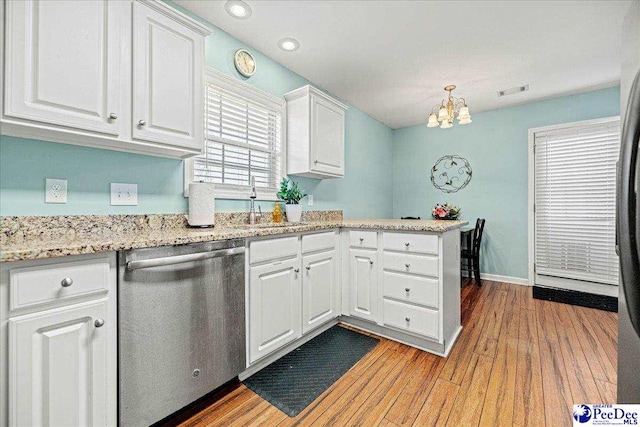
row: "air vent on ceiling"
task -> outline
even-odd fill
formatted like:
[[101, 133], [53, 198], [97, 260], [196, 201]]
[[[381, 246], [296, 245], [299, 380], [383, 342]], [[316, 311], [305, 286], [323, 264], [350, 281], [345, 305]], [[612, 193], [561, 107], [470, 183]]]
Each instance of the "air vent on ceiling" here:
[[513, 94], [522, 92], [530, 90], [529, 89], [529, 84], [524, 85], [503, 90], [497, 92], [498, 96], [500, 97]]

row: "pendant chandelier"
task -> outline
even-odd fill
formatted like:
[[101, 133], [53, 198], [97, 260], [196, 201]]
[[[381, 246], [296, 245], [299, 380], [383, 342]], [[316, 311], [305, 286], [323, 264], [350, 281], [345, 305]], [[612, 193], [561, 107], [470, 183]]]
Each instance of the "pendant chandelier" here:
[[[435, 127], [439, 126], [443, 129], [452, 128], [454, 119], [457, 117], [459, 124], [464, 125], [472, 122], [468, 107], [464, 98], [456, 98], [450, 93], [457, 87], [454, 85], [449, 85], [444, 88], [445, 91], [449, 92], [447, 99], [442, 101], [441, 105], [434, 105], [429, 116], [427, 127]], [[438, 112], [436, 116], [435, 109], [438, 108]]]

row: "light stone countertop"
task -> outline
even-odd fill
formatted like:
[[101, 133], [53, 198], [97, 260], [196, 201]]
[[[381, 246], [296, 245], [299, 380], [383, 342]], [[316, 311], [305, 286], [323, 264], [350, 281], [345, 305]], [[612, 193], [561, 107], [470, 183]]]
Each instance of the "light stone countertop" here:
[[137, 229], [122, 230], [117, 227], [107, 227], [87, 229], [74, 229], [66, 228], [64, 233], [58, 229], [50, 234], [45, 231], [38, 233], [14, 233], [6, 232], [0, 235], [0, 262], [27, 260], [134, 249], [141, 248], [255, 237], [324, 230], [339, 228], [379, 230], [393, 230], [440, 233], [466, 226], [468, 221], [405, 220], [389, 219], [336, 219], [303, 222], [297, 225], [286, 223], [280, 226], [224, 224], [211, 228], [193, 228], [178, 226], [159, 229], [141, 227]]

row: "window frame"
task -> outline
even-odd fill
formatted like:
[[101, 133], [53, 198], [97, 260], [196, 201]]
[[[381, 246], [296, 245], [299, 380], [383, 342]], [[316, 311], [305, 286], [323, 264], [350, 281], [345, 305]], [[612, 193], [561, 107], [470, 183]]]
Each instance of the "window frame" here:
[[[286, 176], [286, 150], [287, 146], [286, 109], [286, 100], [276, 96], [243, 82], [237, 80], [230, 76], [209, 67], [205, 67], [204, 74], [204, 83], [216, 86], [262, 105], [270, 109], [280, 111], [280, 127], [281, 131], [280, 140], [280, 169], [277, 176], [282, 177]], [[243, 186], [215, 183], [215, 199], [241, 200], [248, 199], [250, 194], [250, 185]], [[193, 182], [193, 165], [195, 156], [184, 160], [184, 197], [188, 197], [189, 183]], [[264, 188], [256, 187], [257, 200], [274, 201], [278, 200], [276, 195], [277, 190], [273, 191]], [[203, 115], [203, 123], [205, 139], [203, 141], [203, 151], [206, 140], [206, 115]], [[206, 86], [202, 89], [207, 91]]]
[[[556, 130], [603, 124], [620, 121], [621, 117], [618, 115], [594, 119], [565, 123], [533, 128], [528, 129], [528, 147], [527, 151], [528, 163], [528, 179], [527, 183], [528, 201], [528, 207], [527, 211], [528, 221], [528, 286], [535, 286], [536, 273], [534, 267], [535, 261], [535, 214], [534, 210], [535, 200], [535, 154], [534, 149], [536, 134]], [[566, 278], [556, 277], [554, 286], [559, 288], [611, 296], [617, 297], [618, 293], [618, 286], [610, 284], [605, 284]]]

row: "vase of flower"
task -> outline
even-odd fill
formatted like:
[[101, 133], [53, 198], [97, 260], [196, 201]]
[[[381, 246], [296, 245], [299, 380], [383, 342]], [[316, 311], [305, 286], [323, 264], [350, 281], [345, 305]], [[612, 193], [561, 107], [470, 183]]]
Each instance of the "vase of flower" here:
[[278, 198], [286, 203], [285, 208], [288, 223], [289, 222], [295, 223], [300, 222], [302, 210], [299, 203], [301, 199], [305, 197], [307, 194], [299, 188], [298, 184], [284, 177], [281, 183], [279, 192], [277, 194]]
[[447, 203], [443, 204], [436, 204], [432, 211], [432, 217], [437, 220], [458, 220], [460, 213], [460, 207], [451, 205]]

